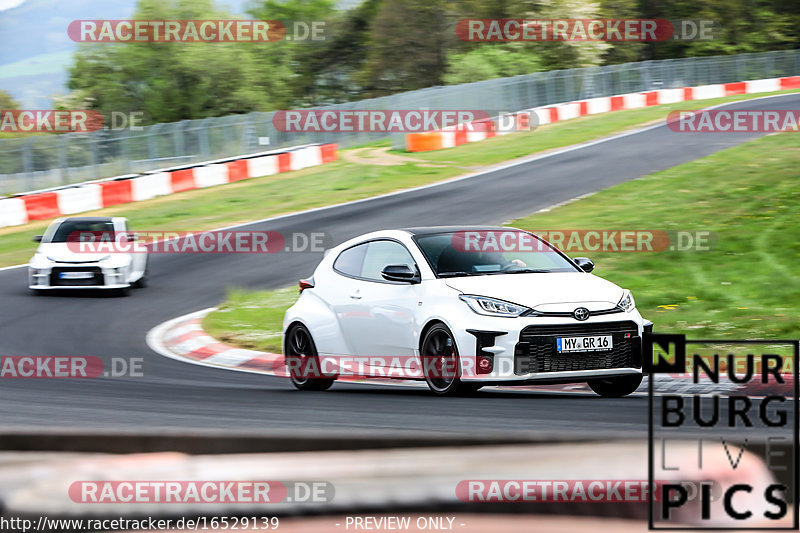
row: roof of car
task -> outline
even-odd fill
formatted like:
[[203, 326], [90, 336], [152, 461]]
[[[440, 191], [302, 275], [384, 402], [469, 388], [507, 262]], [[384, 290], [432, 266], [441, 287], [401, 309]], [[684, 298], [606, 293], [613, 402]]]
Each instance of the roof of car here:
[[73, 217], [65, 218], [64, 221], [89, 222], [111, 222], [113, 217], [100, 217], [94, 216], [92, 217]]
[[516, 228], [498, 226], [430, 226], [428, 227], [420, 227], [402, 228], [401, 230], [416, 236], [421, 235], [426, 235], [464, 231], [514, 231]]

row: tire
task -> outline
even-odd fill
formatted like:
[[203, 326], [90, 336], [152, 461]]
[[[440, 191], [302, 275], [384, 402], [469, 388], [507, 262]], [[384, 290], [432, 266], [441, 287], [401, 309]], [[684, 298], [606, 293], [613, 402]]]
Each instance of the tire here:
[[129, 296], [130, 292], [130, 287], [124, 287], [122, 288], [116, 289], [114, 292], [116, 296], [122, 297], [126, 297]]
[[637, 390], [643, 379], [643, 374], [624, 376], [612, 378], [592, 380], [588, 381], [588, 385], [594, 392], [603, 397], [610, 398], [617, 398], [626, 396]]
[[295, 325], [287, 332], [284, 353], [287, 367], [292, 384], [299, 390], [311, 390], [320, 391], [330, 389], [336, 378], [315, 378], [301, 375], [305, 372], [312, 372], [320, 370], [319, 358], [311, 334], [304, 325]]
[[459, 386], [459, 390], [461, 393], [468, 394], [474, 393], [481, 389], [484, 385], [480, 383], [471, 383], [462, 381]]
[[421, 344], [420, 355], [426, 382], [431, 390], [439, 396], [452, 396], [465, 393], [475, 392], [481, 385], [460, 382], [460, 359], [453, 335], [444, 324], [436, 324], [428, 330]]

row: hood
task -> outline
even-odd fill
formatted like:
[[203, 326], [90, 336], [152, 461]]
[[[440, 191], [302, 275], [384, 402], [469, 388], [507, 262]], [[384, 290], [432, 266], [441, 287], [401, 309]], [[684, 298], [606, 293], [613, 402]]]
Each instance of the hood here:
[[552, 273], [504, 274], [450, 278], [445, 279], [447, 285], [463, 293], [500, 299], [542, 311], [572, 311], [578, 304], [590, 310], [600, 310], [612, 308], [618, 303], [624, 290], [612, 283], [596, 276], [586, 273]]
[[91, 252], [82, 252], [72, 249], [76, 245], [73, 243], [69, 245], [66, 243], [41, 243], [36, 252], [58, 262], [81, 263], [96, 262], [110, 255], [113, 257], [121, 255], [115, 254]]

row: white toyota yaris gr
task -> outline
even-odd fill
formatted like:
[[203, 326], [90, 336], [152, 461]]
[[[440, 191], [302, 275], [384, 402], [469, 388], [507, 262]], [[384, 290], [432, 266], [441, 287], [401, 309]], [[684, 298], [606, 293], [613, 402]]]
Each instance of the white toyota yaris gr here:
[[630, 292], [590, 273], [594, 266], [587, 258], [570, 258], [530, 232], [504, 227], [432, 227], [377, 231], [350, 240], [328, 251], [310, 279], [300, 280], [300, 299], [284, 314], [283, 343], [287, 372], [297, 389], [325, 390], [341, 375], [425, 380], [434, 393], [445, 395], [473, 391], [485, 385], [512, 385], [586, 382], [600, 396], [617, 397], [633, 393], [642, 382], [642, 336], [653, 324], [641, 318]]
[[[122, 235], [128, 240], [135, 240], [128, 227], [126, 217], [70, 217], [56, 219], [48, 227], [43, 236], [38, 236], [33, 239], [40, 243], [28, 266], [29, 288], [35, 292], [51, 289], [114, 289], [124, 294], [130, 286], [145, 287], [147, 279], [147, 256], [146, 249], [134, 252], [120, 252], [114, 245]], [[99, 244], [84, 242], [85, 237], [91, 239]], [[110, 245], [104, 248], [103, 244]]]

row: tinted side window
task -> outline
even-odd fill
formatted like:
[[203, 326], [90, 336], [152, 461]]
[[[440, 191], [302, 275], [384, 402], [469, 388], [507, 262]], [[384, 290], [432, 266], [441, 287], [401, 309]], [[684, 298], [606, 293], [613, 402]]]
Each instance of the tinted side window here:
[[344, 274], [352, 276], [360, 276], [365, 254], [367, 250], [368, 243], [349, 248], [340, 253], [333, 265], [334, 269]]
[[394, 241], [379, 240], [368, 243], [368, 245], [361, 272], [361, 277], [373, 280], [377, 280], [384, 281], [381, 272], [386, 265], [400, 265], [405, 264], [415, 269], [415, 262], [413, 258], [404, 246]]

